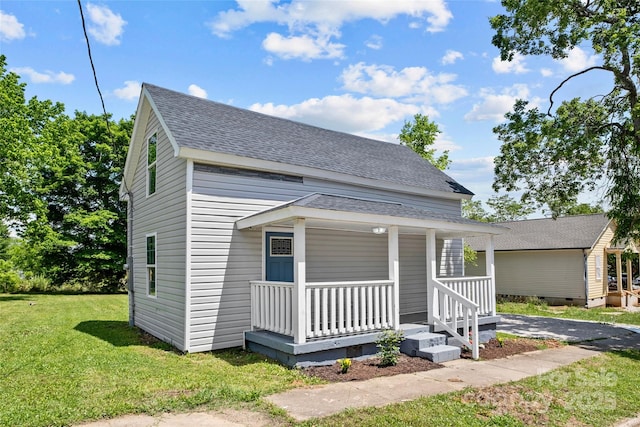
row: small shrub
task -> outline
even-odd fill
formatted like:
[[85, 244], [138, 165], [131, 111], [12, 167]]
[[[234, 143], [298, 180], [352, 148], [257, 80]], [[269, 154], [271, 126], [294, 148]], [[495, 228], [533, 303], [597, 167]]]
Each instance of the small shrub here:
[[30, 290], [38, 292], [47, 292], [50, 288], [50, 280], [46, 277], [42, 275], [35, 275], [26, 279], [29, 283]]
[[548, 303], [545, 301], [536, 296], [529, 296], [525, 298], [525, 303], [529, 305], [535, 306], [544, 307], [548, 306]]
[[341, 369], [341, 373], [346, 374], [351, 366], [352, 362], [351, 359], [347, 358], [342, 358], [344, 359], [339, 359], [338, 362], [339, 364]]
[[381, 333], [379, 337], [376, 341], [376, 344], [379, 350], [378, 357], [380, 357], [382, 366], [392, 366], [397, 364], [400, 354], [400, 344], [404, 338], [404, 333], [400, 329], [399, 331], [388, 329]]

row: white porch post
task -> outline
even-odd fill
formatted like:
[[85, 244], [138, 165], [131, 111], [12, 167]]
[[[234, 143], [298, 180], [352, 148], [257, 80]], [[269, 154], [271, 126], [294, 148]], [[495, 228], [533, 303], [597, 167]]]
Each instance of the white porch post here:
[[428, 229], [426, 235], [426, 267], [427, 289], [427, 319], [429, 324], [433, 324], [434, 320], [433, 314], [434, 312], [434, 294], [433, 281], [436, 277], [437, 266], [436, 259], [436, 233], [434, 229]]
[[494, 236], [489, 234], [486, 246], [485, 253], [486, 271], [486, 275], [490, 277], [491, 285], [491, 294], [488, 296], [491, 302], [492, 309], [491, 311], [491, 315], [494, 316], [496, 315], [495, 289], [495, 271], [494, 248]]
[[305, 305], [306, 292], [305, 288], [306, 282], [306, 243], [305, 218], [297, 218], [294, 223], [294, 281], [292, 311], [294, 339], [294, 343], [298, 344], [306, 342], [306, 327], [305, 323], [306, 317], [306, 303]]
[[616, 272], [617, 284], [617, 288], [618, 292], [623, 290], [622, 279], [622, 267], [621, 252], [617, 251], [615, 255], [616, 257]]
[[399, 235], [398, 226], [390, 226], [388, 233], [388, 251], [389, 273], [389, 280], [393, 281], [393, 321], [394, 329], [398, 330], [400, 326], [400, 317], [399, 310], [400, 312], [399, 295]]

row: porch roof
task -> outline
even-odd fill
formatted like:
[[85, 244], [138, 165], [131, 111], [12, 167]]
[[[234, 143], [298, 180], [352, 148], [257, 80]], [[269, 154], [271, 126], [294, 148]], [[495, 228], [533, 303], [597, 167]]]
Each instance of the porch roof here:
[[399, 203], [362, 199], [338, 195], [314, 193], [286, 203], [239, 219], [236, 223], [239, 229], [270, 225], [291, 225], [296, 218], [306, 218], [308, 227], [321, 228], [340, 228], [349, 230], [371, 232], [372, 226], [400, 226], [400, 232], [407, 233], [421, 232], [425, 229], [437, 229], [441, 237], [454, 237], [490, 234], [502, 234], [508, 230], [504, 227], [471, 220], [458, 216], [420, 209]]

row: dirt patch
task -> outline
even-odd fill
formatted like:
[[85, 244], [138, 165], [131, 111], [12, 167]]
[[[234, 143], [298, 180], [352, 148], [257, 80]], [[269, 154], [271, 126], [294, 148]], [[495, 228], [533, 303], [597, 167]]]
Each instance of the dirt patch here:
[[510, 415], [517, 418], [525, 425], [547, 425], [549, 421], [548, 412], [551, 405], [558, 403], [551, 393], [543, 393], [535, 391], [520, 385], [503, 385], [469, 390], [461, 396], [462, 402], [476, 404], [480, 406], [477, 412], [477, 418], [486, 419], [493, 416]]
[[302, 369], [304, 374], [322, 379], [331, 382], [342, 382], [366, 380], [371, 378], [418, 372], [431, 370], [443, 367], [444, 366], [421, 358], [401, 355], [396, 365], [390, 366], [380, 366], [380, 360], [376, 357], [363, 360], [352, 360], [352, 364], [347, 373], [341, 373], [339, 363], [328, 366], [315, 366]]
[[[479, 351], [480, 359], [486, 360], [502, 358], [521, 353], [538, 350], [544, 348], [555, 348], [564, 345], [557, 340], [547, 340], [524, 338], [512, 338], [500, 340], [494, 338], [482, 345]], [[472, 355], [470, 350], [464, 349], [460, 358], [472, 359]]]

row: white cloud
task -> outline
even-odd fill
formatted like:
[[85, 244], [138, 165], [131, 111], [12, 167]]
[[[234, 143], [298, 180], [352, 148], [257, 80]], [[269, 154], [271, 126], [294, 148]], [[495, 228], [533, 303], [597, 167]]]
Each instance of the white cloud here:
[[312, 59], [327, 58], [342, 58], [344, 53], [344, 45], [330, 42], [328, 36], [321, 36], [314, 38], [308, 35], [284, 37], [277, 33], [270, 33], [265, 39], [262, 44], [263, 48], [267, 51], [284, 59], [298, 58], [307, 61]]
[[345, 132], [362, 134], [382, 129], [391, 123], [400, 121], [417, 113], [432, 115], [433, 111], [410, 104], [402, 103], [392, 99], [376, 99], [368, 97], [358, 98], [347, 94], [339, 96], [329, 96], [322, 98], [313, 98], [294, 105], [275, 105], [271, 103], [263, 104], [258, 103], [251, 105], [249, 109], [271, 115], [303, 122], [317, 126]]
[[465, 58], [464, 57], [462, 53], [454, 50], [447, 50], [441, 60], [442, 65], [454, 64], [457, 60], [461, 60]]
[[476, 194], [473, 199], [486, 201], [489, 197], [493, 195], [492, 184], [494, 180], [494, 157], [493, 156], [482, 157], [463, 159], [454, 159], [446, 173], [460, 182]]
[[544, 77], [550, 77], [553, 75], [553, 71], [551, 69], [547, 68], [542, 68], [540, 71], [541, 75]]
[[88, 32], [98, 41], [107, 45], [120, 45], [120, 38], [124, 30], [123, 28], [127, 23], [120, 15], [113, 12], [106, 6], [99, 6], [88, 2], [87, 7], [89, 19], [92, 24], [89, 27]]
[[0, 10], [0, 41], [7, 41], [22, 39], [26, 37], [26, 35], [23, 24], [19, 22], [16, 16], [4, 12]]
[[598, 55], [590, 55], [584, 50], [579, 47], [576, 47], [569, 51], [567, 57], [558, 61], [561, 65], [565, 71], [572, 73], [580, 71], [592, 66], [596, 65], [598, 59]]
[[47, 70], [43, 72], [39, 72], [30, 67], [19, 67], [17, 68], [12, 68], [11, 71], [21, 76], [26, 76], [30, 78], [31, 82], [35, 84], [40, 83], [57, 83], [66, 85], [72, 83], [75, 79], [75, 75], [67, 73], [61, 71], [57, 73]]
[[124, 81], [125, 86], [114, 90], [114, 95], [118, 98], [131, 101], [131, 100], [135, 100], [139, 97], [141, 90], [141, 84], [137, 81]]
[[526, 66], [525, 61], [525, 57], [519, 53], [515, 53], [511, 61], [502, 61], [499, 55], [493, 58], [492, 67], [495, 72], [499, 74], [513, 73], [516, 74], [522, 74], [530, 71]]
[[382, 48], [383, 46], [383, 40], [381, 36], [376, 35], [372, 35], [365, 43], [365, 46], [369, 48], [374, 50], [378, 50]]
[[398, 71], [390, 66], [373, 64], [369, 65], [361, 62], [345, 68], [340, 77], [345, 90], [374, 96], [391, 97], [410, 97], [424, 101], [429, 101], [439, 104], [446, 104], [467, 95], [466, 89], [462, 86], [453, 84], [457, 77], [455, 74], [443, 73], [434, 75], [426, 67], [408, 67]]
[[[385, 23], [399, 15], [408, 15], [418, 21], [424, 22], [427, 31], [432, 32], [443, 31], [453, 17], [444, 0], [393, 0], [344, 1], [308, 0], [293, 0], [288, 3], [281, 3], [275, 0], [237, 0], [237, 8], [220, 12], [208, 25], [213, 33], [220, 37], [229, 37], [233, 32], [257, 23], [271, 22], [287, 27], [289, 34], [285, 35], [273, 32], [267, 35], [262, 45], [266, 50], [285, 59], [298, 58], [306, 60], [320, 58], [343, 58], [344, 45], [334, 42], [341, 37], [340, 28], [346, 23], [366, 19], [372, 19]], [[375, 49], [378, 44], [374, 41], [367, 43], [368, 47]]]
[[188, 93], [193, 96], [206, 99], [208, 95], [207, 94], [206, 90], [194, 84], [190, 84], [188, 88]]
[[492, 89], [488, 88], [484, 88], [480, 90], [479, 96], [483, 101], [475, 104], [470, 112], [463, 117], [468, 121], [493, 121], [497, 123], [501, 123], [505, 120], [504, 115], [511, 110], [516, 100], [521, 99], [529, 100], [531, 107], [538, 106], [542, 100], [538, 97], [530, 98], [530, 91], [527, 85], [523, 84], [516, 84], [510, 87], [504, 88], [501, 92], [497, 93]]

